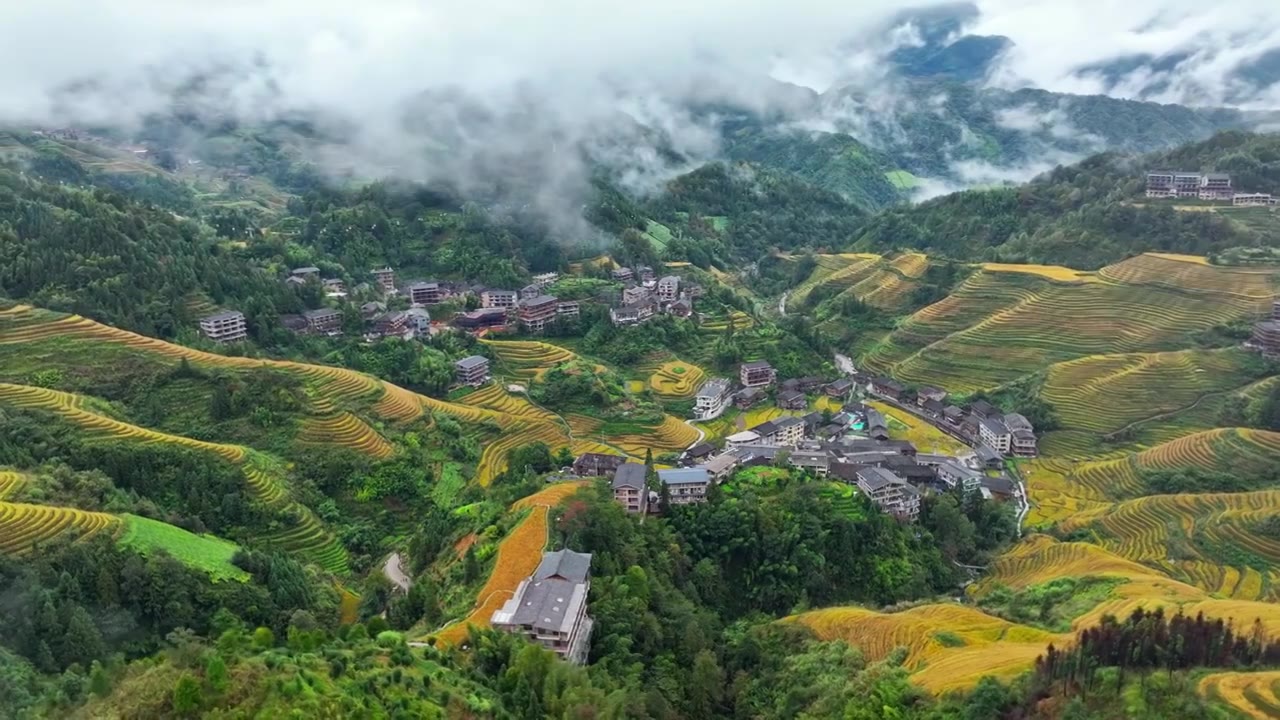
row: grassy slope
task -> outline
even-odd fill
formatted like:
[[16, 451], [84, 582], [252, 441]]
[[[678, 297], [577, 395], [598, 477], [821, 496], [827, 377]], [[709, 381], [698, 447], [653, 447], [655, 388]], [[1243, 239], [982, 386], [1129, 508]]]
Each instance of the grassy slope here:
[[248, 580], [248, 574], [231, 563], [231, 559], [239, 549], [236, 544], [210, 535], [198, 535], [166, 523], [133, 515], [124, 515], [125, 531], [118, 541], [144, 554], [156, 550], [163, 550], [184, 563], [203, 570], [216, 579]]

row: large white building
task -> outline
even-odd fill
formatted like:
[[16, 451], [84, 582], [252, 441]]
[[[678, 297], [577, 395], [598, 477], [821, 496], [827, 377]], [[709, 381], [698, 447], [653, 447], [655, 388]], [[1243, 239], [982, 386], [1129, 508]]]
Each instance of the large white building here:
[[245, 339], [247, 335], [246, 322], [243, 313], [236, 311], [226, 311], [207, 316], [200, 319], [199, 323], [201, 332], [208, 338], [218, 343], [228, 343]]
[[732, 389], [729, 379], [715, 378], [705, 381], [695, 396], [694, 413], [697, 420], [710, 420], [719, 417], [730, 404], [732, 397]]

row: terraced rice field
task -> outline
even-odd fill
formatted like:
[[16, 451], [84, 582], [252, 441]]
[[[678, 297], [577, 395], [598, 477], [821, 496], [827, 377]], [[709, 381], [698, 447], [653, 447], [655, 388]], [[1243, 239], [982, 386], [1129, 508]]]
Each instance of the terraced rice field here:
[[1043, 458], [1020, 465], [1027, 480], [1033, 507], [1027, 519], [1031, 525], [1064, 520], [1085, 511], [1106, 509], [1118, 498], [1140, 494], [1142, 490], [1140, 472], [1146, 470], [1197, 468], [1209, 470], [1233, 467], [1243, 471], [1263, 471], [1280, 461], [1280, 434], [1250, 429], [1217, 429], [1190, 435], [1135, 453], [1088, 461], [1074, 461], [1062, 458]]
[[699, 327], [700, 331], [716, 333], [727, 331], [731, 321], [736, 331], [746, 330], [754, 326], [755, 322], [754, 318], [742, 311], [734, 311], [727, 316], [714, 316], [704, 318]]
[[789, 305], [793, 303], [797, 307], [803, 305], [814, 288], [827, 284], [832, 284], [842, 288], [849, 288], [874, 272], [882, 259], [880, 255], [870, 254], [848, 253], [844, 254], [822, 254], [816, 256], [817, 266], [808, 278], [789, 293]]
[[672, 360], [664, 363], [654, 370], [648, 381], [648, 386], [659, 396], [669, 398], [685, 399], [693, 397], [701, 385], [706, 379], [706, 374], [696, 365], [677, 360]]
[[[982, 676], [1012, 677], [1027, 669], [1051, 642], [1061, 644], [1068, 637], [1013, 623], [991, 616], [973, 608], [956, 604], [933, 604], [895, 613], [881, 613], [857, 607], [840, 607], [812, 611], [789, 617], [784, 621], [804, 624], [823, 640], [841, 639], [858, 648], [872, 661], [882, 659], [899, 646], [907, 649], [906, 667], [913, 672], [912, 679], [931, 692], [970, 687]], [[938, 638], [943, 632], [949, 636], [947, 642]]]
[[1263, 672], [1227, 672], [1210, 674], [1200, 680], [1197, 687], [1200, 694], [1207, 698], [1219, 701], [1247, 717], [1262, 720], [1280, 718], [1280, 671], [1267, 671]]
[[1057, 266], [1025, 264], [985, 263], [981, 266], [984, 271], [994, 273], [1004, 272], [1021, 273], [1035, 275], [1051, 281], [1069, 283], [1090, 282], [1096, 278], [1096, 273]]
[[460, 404], [488, 409], [507, 417], [528, 419], [537, 421], [554, 423], [558, 422], [556, 415], [534, 404], [525, 397], [511, 394], [499, 383], [491, 383], [461, 398]]
[[207, 442], [161, 432], [129, 424], [88, 409], [92, 404], [87, 397], [41, 388], [0, 383], [0, 405], [52, 412], [65, 421], [82, 429], [86, 438], [92, 440], [137, 442], [142, 444], [165, 443], [178, 445], [214, 455], [240, 468], [253, 495], [262, 502], [285, 512], [295, 518], [297, 524], [289, 529], [267, 534], [264, 540], [309, 559], [336, 573], [345, 573], [348, 569], [346, 551], [333, 535], [328, 532], [311, 510], [289, 499], [283, 479], [284, 470], [279, 461], [257, 451], [240, 446]]
[[1107, 508], [1079, 513], [1061, 524], [1065, 532], [1086, 527], [1098, 534], [1102, 547], [1120, 556], [1158, 568], [1170, 575], [1210, 592], [1220, 592], [1229, 597], [1250, 600], [1275, 598], [1280, 592], [1274, 567], [1280, 562], [1280, 542], [1251, 531], [1252, 526], [1280, 513], [1280, 490], [1267, 490], [1247, 493], [1150, 496], [1122, 502]]
[[379, 459], [384, 459], [394, 454], [394, 447], [371, 427], [350, 412], [339, 412], [325, 417], [309, 417], [304, 420], [298, 438], [300, 442], [318, 445], [340, 445]]
[[476, 476], [477, 482], [485, 488], [500, 474], [507, 469], [507, 454], [522, 446], [536, 442], [545, 442], [553, 452], [562, 447], [573, 446], [559, 424], [520, 420], [504, 429], [502, 436], [486, 444], [477, 467]]
[[[1178, 422], [1181, 411], [1193, 408], [1212, 395], [1231, 392], [1247, 386], [1264, 370], [1256, 355], [1239, 349], [1227, 349], [1091, 356], [1053, 365], [1047, 374], [1040, 396], [1053, 405], [1062, 430], [1045, 438], [1044, 451], [1048, 454], [1083, 457], [1097, 454], [1097, 446], [1108, 435], [1124, 429], [1149, 424], [1156, 425], [1162, 439], [1214, 426], [1214, 420], [1205, 417], [1205, 428]], [[1193, 412], [1186, 419], [1195, 420]]]
[[534, 381], [552, 367], [579, 358], [576, 354], [566, 349], [545, 342], [529, 341], [484, 340], [483, 342], [491, 349], [499, 361], [497, 371], [512, 379], [526, 383]]
[[915, 313], [861, 359], [869, 370], [889, 373], [908, 382], [939, 385], [953, 392], [971, 392], [995, 387], [1053, 364], [1093, 355], [1169, 351], [1190, 343], [1194, 335], [1218, 325], [1263, 314], [1272, 298], [1261, 290], [1261, 283], [1271, 283], [1276, 271], [1253, 272], [1245, 289], [1229, 289], [1237, 274], [1225, 269], [1195, 264], [1199, 274], [1186, 278], [1189, 285], [1174, 287], [1157, 278], [1165, 259], [1142, 255], [1106, 269], [1081, 282], [1060, 282], [1036, 273], [981, 270], [972, 276], [947, 298]]
[[0, 502], [0, 553], [17, 556], [24, 555], [40, 544], [65, 536], [83, 539], [101, 533], [114, 534], [121, 529], [121, 521], [118, 517], [105, 513], [84, 511], [79, 509], [6, 502]]
[[609, 436], [608, 443], [615, 446], [632, 456], [643, 457], [648, 449], [652, 449], [655, 455], [666, 452], [679, 452], [697, 442], [699, 435], [696, 429], [672, 416], [666, 415], [662, 423], [642, 433], [632, 433], [613, 436]]
[[929, 263], [925, 255], [917, 253], [904, 253], [887, 262], [882, 263], [875, 272], [852, 285], [846, 292], [851, 293], [866, 304], [885, 309], [894, 309], [900, 307], [906, 300], [908, 296], [919, 284], [916, 280], [923, 275]]
[[500, 542], [492, 571], [478, 595], [476, 606], [466, 618], [447, 627], [434, 635], [440, 643], [457, 645], [466, 639], [468, 626], [487, 627], [493, 614], [512, 596], [521, 581], [533, 573], [540, 561], [547, 539], [549, 510], [588, 483], [582, 482], [554, 484], [513, 504], [512, 511], [529, 509], [529, 514]]
[[0, 500], [3, 500], [13, 495], [17, 492], [25, 485], [26, 479], [24, 475], [15, 471], [0, 469]]

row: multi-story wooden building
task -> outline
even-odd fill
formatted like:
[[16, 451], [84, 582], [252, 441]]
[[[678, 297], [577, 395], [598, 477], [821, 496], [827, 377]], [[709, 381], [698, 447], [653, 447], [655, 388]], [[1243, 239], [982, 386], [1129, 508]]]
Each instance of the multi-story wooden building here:
[[218, 343], [228, 343], [243, 340], [247, 337], [247, 328], [244, 316], [240, 311], [227, 311], [217, 313], [201, 318], [199, 322], [201, 333], [211, 340]]
[[546, 553], [531, 577], [522, 581], [511, 598], [491, 616], [491, 624], [495, 629], [521, 635], [554, 652], [561, 658], [573, 664], [582, 664], [587, 660], [593, 621], [586, 612], [590, 586], [590, 571], [591, 555], [567, 550]]

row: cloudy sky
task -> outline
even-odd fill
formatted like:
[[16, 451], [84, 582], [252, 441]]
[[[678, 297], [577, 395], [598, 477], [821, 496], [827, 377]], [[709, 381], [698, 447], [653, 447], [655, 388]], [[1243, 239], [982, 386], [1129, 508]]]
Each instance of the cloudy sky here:
[[[893, 47], [914, 41], [910, 29], [889, 33], [890, 19], [908, 7], [925, 7], [938, 2], [815, 0], [651, 0], [645, 3], [589, 2], [585, 0], [132, 0], [10, 0], [0, 32], [0, 125], [119, 125], [125, 128], [162, 107], [197, 75], [206, 79], [197, 95], [207, 107], [251, 122], [318, 109], [343, 122], [352, 134], [333, 154], [419, 179], [488, 180], [476, 169], [511, 166], [510, 158], [534, 151], [547, 179], [542, 191], [554, 199], [581, 182], [584, 168], [563, 152], [565, 146], [596, 143], [596, 158], [612, 154], [638, 188], [672, 173], [649, 142], [598, 143], [602, 126], [615, 138], [639, 125], [661, 129], [669, 145], [695, 161], [715, 156], [717, 139], [704, 120], [689, 117], [687, 100], [724, 101], [765, 110], [793, 98], [774, 79], [821, 90], [858, 84], [871, 99], [890, 68], [883, 58]], [[1002, 88], [1026, 87], [1203, 104], [1229, 103], [1244, 107], [1280, 108], [1280, 84], [1255, 88], [1236, 79], [1236, 68], [1280, 46], [1280, 0], [976, 0], [980, 11], [968, 32], [1009, 36], [1015, 43], [985, 82]], [[1141, 54], [1158, 56], [1182, 52], [1188, 59], [1162, 75], [1140, 64], [1124, 76], [1108, 78], [1079, 69]], [[446, 160], [428, 151], [444, 145], [454, 151]]]
[[[112, 118], [153, 108], [161, 92], [211, 64], [256, 69], [239, 74], [222, 99], [246, 116], [295, 107], [328, 106], [349, 113], [383, 110], [424, 88], [457, 86], [484, 97], [509, 99], [518, 87], [551, 94], [573, 105], [593, 105], [604, 87], [678, 97], [685, 93], [726, 92], [770, 71], [820, 88], [844, 75], [873, 71], [857, 50], [884, 46], [883, 20], [905, 6], [929, 4], [896, 2], [849, 3], [837, 0], [703, 0], [699, 2], [591, 3], [580, 0], [365, 0], [43, 0], [10, 4], [0, 31], [0, 112], [5, 120], [49, 120], [61, 113]], [[1135, 94], [1146, 78], [1138, 75], [1115, 87], [1074, 70], [1137, 53], [1193, 52], [1160, 99], [1221, 100], [1229, 97], [1230, 75], [1236, 66], [1280, 45], [1280, 3], [1249, 0], [979, 0], [981, 15], [972, 32], [1010, 36], [1018, 44], [991, 79], [1003, 86], [1033, 85], [1061, 91]], [[66, 93], [65, 88], [92, 78], [95, 92]], [[1249, 100], [1274, 101], [1274, 92]]]

